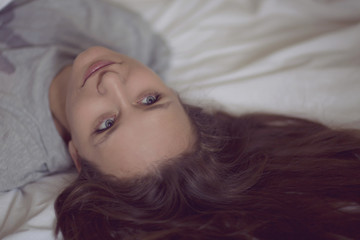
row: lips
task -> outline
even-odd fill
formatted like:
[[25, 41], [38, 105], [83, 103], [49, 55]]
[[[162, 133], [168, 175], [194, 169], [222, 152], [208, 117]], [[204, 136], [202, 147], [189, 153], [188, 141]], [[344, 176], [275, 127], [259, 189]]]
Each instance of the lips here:
[[105, 60], [100, 60], [102, 61], [98, 61], [91, 65], [87, 70], [84, 75], [84, 79], [82, 87], [83, 86], [84, 86], [87, 80], [94, 74], [101, 69], [112, 64], [114, 64], [114, 62]]

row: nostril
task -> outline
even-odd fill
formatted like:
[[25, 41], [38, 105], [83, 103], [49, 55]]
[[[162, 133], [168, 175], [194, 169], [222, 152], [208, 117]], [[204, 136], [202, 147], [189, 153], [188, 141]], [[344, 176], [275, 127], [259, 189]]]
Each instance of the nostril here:
[[97, 91], [99, 95], [105, 95], [106, 93], [106, 89], [105, 88], [100, 85], [102, 84], [98, 84], [97, 87]]

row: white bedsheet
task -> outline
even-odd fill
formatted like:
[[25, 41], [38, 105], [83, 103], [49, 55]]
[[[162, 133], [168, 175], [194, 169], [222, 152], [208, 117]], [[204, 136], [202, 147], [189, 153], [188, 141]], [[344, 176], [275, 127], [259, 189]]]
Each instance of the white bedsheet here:
[[[223, 108], [236, 113], [259, 111], [282, 113], [300, 116], [322, 121], [332, 125], [360, 128], [360, 0], [189, 0], [107, 0], [124, 4], [143, 15], [168, 41], [173, 51], [172, 66], [168, 74], [168, 84], [177, 89], [188, 102]], [[55, 222], [53, 203], [60, 190], [74, 177], [74, 173], [63, 173], [45, 178], [22, 189], [0, 194], [0, 239], [12, 240], [17, 239], [53, 239], [53, 229]]]

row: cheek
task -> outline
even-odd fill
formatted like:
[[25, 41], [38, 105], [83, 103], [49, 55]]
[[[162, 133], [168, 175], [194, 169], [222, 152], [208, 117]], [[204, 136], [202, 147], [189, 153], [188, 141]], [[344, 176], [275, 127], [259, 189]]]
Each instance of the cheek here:
[[84, 99], [78, 98], [74, 98], [73, 101], [69, 101], [67, 104], [66, 110], [66, 114], [70, 132], [71, 136], [73, 140], [77, 139], [80, 140], [90, 133], [91, 129], [91, 120], [94, 119], [92, 107], [92, 106], [94, 106]]

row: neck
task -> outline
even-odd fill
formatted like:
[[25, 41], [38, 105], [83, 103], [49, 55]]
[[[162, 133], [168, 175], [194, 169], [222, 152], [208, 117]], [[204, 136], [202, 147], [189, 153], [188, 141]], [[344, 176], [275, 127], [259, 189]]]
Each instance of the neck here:
[[70, 65], [63, 68], [55, 77], [52, 81], [50, 86], [49, 93], [49, 97], [50, 109], [52, 114], [53, 120], [59, 134], [63, 139], [67, 143], [70, 139], [69, 129], [66, 118], [65, 106], [66, 100], [67, 81], [71, 72], [71, 67]]

